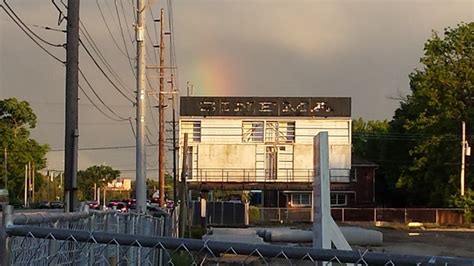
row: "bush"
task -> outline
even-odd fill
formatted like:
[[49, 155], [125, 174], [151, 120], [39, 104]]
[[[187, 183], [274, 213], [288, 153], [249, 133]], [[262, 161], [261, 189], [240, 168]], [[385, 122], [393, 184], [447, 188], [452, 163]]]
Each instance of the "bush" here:
[[[206, 235], [206, 228], [204, 228], [200, 226], [192, 226], [191, 229], [191, 235], [190, 237], [194, 239], [202, 239], [202, 237], [205, 233]], [[185, 235], [185, 237], [188, 237], [189, 235], [189, 230], [190, 229], [186, 228]]]
[[254, 206], [250, 206], [249, 209], [249, 222], [251, 223], [255, 223], [260, 221], [261, 219], [260, 214], [260, 210], [259, 208]]
[[474, 193], [471, 189], [467, 189], [469, 190], [465, 191], [465, 196], [457, 195], [452, 196], [451, 201], [452, 205], [459, 208], [463, 208], [464, 210], [464, 219], [466, 224], [471, 224], [473, 218], [474, 198]]

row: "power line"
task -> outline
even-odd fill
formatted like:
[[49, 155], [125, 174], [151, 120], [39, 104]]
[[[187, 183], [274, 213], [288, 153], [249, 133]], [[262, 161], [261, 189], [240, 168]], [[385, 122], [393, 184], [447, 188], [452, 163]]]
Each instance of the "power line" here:
[[447, 141], [459, 141], [461, 137], [453, 136], [438, 136], [434, 135], [418, 134], [402, 134], [386, 133], [382, 134], [370, 133], [353, 133], [352, 136], [353, 138], [362, 139], [372, 139], [395, 140], [430, 140], [433, 138], [439, 138], [440, 140]]
[[[128, 47], [126, 43], [125, 38], [123, 31], [122, 23], [120, 17], [119, 10], [118, 12], [117, 0], [114, 0], [115, 9], [119, 24], [121, 37], [122, 37], [124, 48], [127, 55], [128, 60], [130, 68], [132, 72], [134, 77], [136, 77], [135, 69], [134, 69], [132, 61], [128, 51]], [[133, 44], [133, 41], [132, 42]]]
[[[88, 151], [107, 150], [114, 150], [127, 149], [131, 149], [137, 147], [134, 145], [124, 145], [120, 146], [115, 146], [97, 147], [92, 147], [80, 148], [77, 150], [84, 151]], [[52, 149], [48, 151], [50, 152], [61, 152], [65, 150], [60, 148], [58, 149]], [[145, 145], [149, 147], [155, 147], [159, 145], [157, 144], [148, 144], [150, 145]], [[167, 145], [167, 147], [171, 147], [173, 145]]]
[[109, 82], [120, 94], [131, 102], [134, 103], [134, 100], [133, 100], [128, 96], [119, 88], [117, 86], [110, 78], [105, 72], [102, 68], [98, 63], [94, 57], [87, 48], [84, 44], [80, 38], [79, 41], [82, 46], [86, 52], [92, 60], [97, 67], [106, 78]]
[[65, 63], [66, 62], [62, 60], [57, 57], [44, 47], [32, 36], [23, 28], [7, 10], [4, 6], [0, 4], [0, 6], [5, 12], [12, 20], [35, 44], [50, 56], [56, 60], [57, 61], [64, 65]]
[[136, 138], [136, 133], [134, 129], [133, 124], [130, 118], [129, 121], [130, 125], [134, 138]]
[[[123, 121], [121, 120], [122, 121], [108, 122], [80, 122], [79, 124], [82, 126], [118, 126], [123, 127]], [[45, 121], [39, 120], [38, 119], [37, 124], [43, 124], [62, 125], [60, 126], [64, 125], [64, 121], [59, 122], [55, 121]]]
[[[22, 20], [9, 5], [6, 1], [7, 0], [3, 0], [3, 1], [5, 5], [10, 11], [17, 20], [32, 34], [38, 39], [44, 43], [51, 46], [56, 47], [64, 47], [64, 45], [62, 44], [55, 44], [48, 41], [43, 38], [37, 34], [26, 25]], [[4, 10], [6, 11], [5, 8]]]
[[81, 20], [80, 23], [82, 27], [80, 28], [81, 32], [83, 32], [87, 42], [91, 45], [92, 48], [99, 57], [99, 58], [103, 63], [105, 66], [114, 77], [121, 86], [123, 88], [126, 90], [128, 89], [124, 82], [108, 62], [99, 49], [92, 37], [87, 30], [87, 29]]
[[158, 126], [157, 126], [155, 117], [153, 112], [153, 108], [151, 106], [151, 102], [150, 97], [147, 97], [148, 104], [148, 108], [149, 108], [152, 119], [152, 122], [155, 129], [158, 134], [159, 131]]
[[[113, 150], [124, 149], [128, 149], [135, 148], [135, 145], [130, 145], [126, 146], [117, 146], [99, 147], [92, 147], [82, 148], [78, 148], [78, 150], [87, 151], [105, 150]], [[65, 150], [63, 149], [51, 149], [50, 152], [62, 152]]]
[[[66, 30], [54, 28], [47, 26], [40, 25], [36, 24], [28, 23], [24, 22], [25, 25], [28, 25], [32, 27], [39, 28], [45, 30], [55, 31], [64, 33], [68, 32]], [[14, 23], [14, 22], [8, 19], [0, 19], [6, 22]]]
[[78, 86], [81, 91], [86, 97], [93, 106], [101, 113], [106, 117], [110, 119], [110, 120], [117, 121], [122, 121], [124, 120], [119, 120], [112, 117], [106, 113], [96, 105], [84, 90], [81, 85], [78, 85]]
[[122, 50], [122, 49], [114, 37], [108, 24], [106, 18], [105, 20], [105, 16], [99, 3], [99, 0], [96, 0], [96, 3], [98, 7], [102, 19], [113, 42], [115, 45], [119, 50], [128, 60], [132, 59], [134, 59], [129, 57], [129, 54]]
[[113, 120], [119, 121], [122, 121], [129, 120], [129, 118], [126, 118], [118, 114], [105, 103], [92, 86], [80, 68], [79, 67], [79, 72], [82, 77], [88, 86], [100, 102], [113, 114], [119, 118], [118, 120], [116, 119]]
[[170, 30], [170, 62], [173, 67], [171, 70], [173, 74], [174, 81], [175, 87], [179, 89], [179, 71], [177, 65], [177, 59], [175, 45], [175, 30], [174, 26], [173, 9], [173, 5], [172, 0], [167, 0], [168, 14], [168, 22]]

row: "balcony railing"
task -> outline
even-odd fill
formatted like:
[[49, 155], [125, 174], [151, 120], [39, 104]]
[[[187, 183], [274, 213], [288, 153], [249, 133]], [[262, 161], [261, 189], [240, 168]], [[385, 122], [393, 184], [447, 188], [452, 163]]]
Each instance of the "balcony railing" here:
[[[283, 168], [268, 170], [270, 169], [258, 168], [198, 168], [188, 172], [187, 179], [188, 182], [242, 182], [246, 183], [259, 182], [303, 182], [308, 183], [313, 181], [313, 169], [305, 169]], [[342, 171], [349, 173], [349, 169], [330, 169], [338, 171], [330, 171], [331, 175], [331, 180], [341, 182], [342, 177], [349, 182], [349, 176], [341, 176]], [[276, 175], [272, 174], [276, 171]]]

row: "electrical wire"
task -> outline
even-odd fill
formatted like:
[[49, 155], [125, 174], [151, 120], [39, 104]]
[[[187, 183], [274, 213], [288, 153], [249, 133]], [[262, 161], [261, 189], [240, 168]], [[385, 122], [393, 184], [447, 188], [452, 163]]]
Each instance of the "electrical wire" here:
[[123, 31], [122, 23], [120, 17], [119, 10], [118, 12], [117, 0], [114, 0], [115, 9], [117, 18], [118, 18], [118, 23], [120, 28], [120, 32], [122, 39], [125, 51], [126, 52], [130, 68], [132, 72], [134, 77], [136, 77], [136, 73], [130, 56], [128, 50], [127, 45]]
[[117, 121], [123, 121], [128, 120], [131, 118], [126, 118], [118, 114], [105, 103], [102, 99], [97, 93], [84, 74], [80, 68], [78, 69], [80, 74], [88, 86], [100, 102], [112, 113], [120, 119], [114, 119]]
[[172, 0], [167, 0], [168, 16], [168, 22], [170, 30], [170, 62], [173, 67], [171, 70], [172, 71], [174, 80], [173, 81], [175, 85], [175, 88], [178, 88], [177, 91], [179, 91], [179, 69], [178, 71], [177, 60], [175, 42], [175, 30], [174, 26], [173, 9], [173, 5]]
[[64, 44], [55, 44], [48, 41], [43, 38], [37, 34], [26, 25], [22, 20], [15, 12], [6, 1], [7, 0], [3, 0], [3, 2], [13, 15], [18, 21], [20, 23], [32, 34], [38, 39], [44, 43], [53, 47], [64, 47]]
[[158, 134], [159, 130], [158, 127], [156, 123], [157, 119], [156, 121], [153, 111], [153, 107], [152, 109], [151, 104], [150, 97], [147, 97], [148, 105], [147, 105], [149, 109], [150, 113], [152, 120], [151, 118], [154, 128]]
[[[152, 38], [147, 26], [145, 28], [149, 42], [150, 42], [153, 51], [155, 64], [158, 64], [158, 53], [157, 55], [155, 44], [152, 43]], [[158, 43], [158, 37], [156, 33], [156, 20], [152, 11], [152, 8], [150, 4], [148, 8], [150, 15], [152, 19], [153, 25], [155, 29], [155, 42]], [[147, 52], [147, 56], [149, 53], [150, 52]], [[132, 1], [133, 3], [133, 0]]]
[[12, 20], [35, 44], [50, 56], [62, 64], [65, 65], [66, 62], [62, 60], [56, 56], [44, 47], [32, 36], [23, 28], [7, 10], [4, 6], [0, 4], [0, 6], [5, 12]]
[[134, 103], [134, 100], [133, 100], [122, 91], [110, 78], [105, 72], [102, 68], [98, 63], [94, 57], [87, 48], [84, 44], [80, 38], [79, 41], [83, 48], [92, 60], [94, 63], [104, 76], [115, 89], [124, 97], [131, 102]]
[[120, 46], [112, 33], [112, 32], [108, 24], [102, 9], [99, 3], [99, 0], [96, 0], [96, 3], [100, 13], [103, 21], [112, 40], [115, 45], [124, 56], [128, 59], [132, 59], [134, 58], [129, 57], [128, 53], [125, 52]]
[[81, 24], [80, 30], [83, 34], [85, 38], [85, 39], [89, 44], [107, 69], [117, 81], [120, 86], [125, 90], [129, 90], [128, 89], [124, 82], [117, 73], [108, 62], [107, 60], [102, 53], [85, 26], [81, 20], [80, 22], [80, 26]]
[[136, 132], [135, 132], [131, 118], [130, 117], [129, 121], [131, 128], [134, 138], [136, 138]]
[[[66, 33], [67, 31], [65, 30], [54, 28], [47, 26], [40, 25], [36, 24], [28, 23], [24, 23], [24, 24], [32, 27], [39, 28], [45, 30], [47, 30], [59, 32]], [[0, 19], [6, 22], [15, 23], [9, 19], [2, 19], [4, 18]]]
[[[67, 18], [66, 17], [60, 7], [56, 4], [55, 0], [51, 0], [51, 1], [53, 5], [59, 13], [57, 24], [59, 26], [62, 22], [63, 21]], [[64, 3], [63, 4], [64, 6]]]
[[[123, 4], [123, 1], [120, 1], [120, 3], [122, 14], [124, 19], [125, 25], [131, 25], [128, 22], [127, 18]], [[133, 37], [128, 26], [126, 27], [127, 31], [130, 41], [132, 44], [133, 46], [134, 41]], [[115, 3], [117, 2], [116, 0]]]
[[106, 113], [95, 104], [89, 96], [84, 90], [80, 84], [78, 84], [78, 86], [81, 91], [86, 97], [93, 106], [101, 113], [106, 117], [110, 119], [110, 120], [117, 121], [122, 121], [124, 120], [119, 120], [112, 117]]
[[[131, 149], [137, 147], [134, 145], [124, 145], [120, 146], [115, 146], [97, 147], [92, 147], [78, 148], [78, 150], [83, 151], [88, 151], [107, 150], [114, 150], [127, 149]], [[50, 152], [62, 152], [65, 150], [63, 149], [51, 149]], [[145, 146], [149, 147], [155, 147], [159, 145], [157, 144], [150, 144]], [[170, 147], [172, 146], [170, 145], [169, 145]]]

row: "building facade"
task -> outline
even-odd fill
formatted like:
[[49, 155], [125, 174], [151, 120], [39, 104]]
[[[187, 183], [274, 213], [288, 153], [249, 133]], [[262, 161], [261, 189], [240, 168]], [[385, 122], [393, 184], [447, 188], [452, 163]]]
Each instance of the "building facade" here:
[[[262, 205], [271, 207], [294, 206], [310, 206], [311, 195], [307, 193], [312, 189], [313, 167], [313, 137], [322, 131], [327, 131], [329, 136], [329, 161], [331, 182], [335, 184], [349, 184], [351, 180], [351, 99], [346, 97], [181, 97], [180, 103], [179, 138], [180, 147], [179, 166], [183, 165], [183, 148], [185, 132], [188, 136], [188, 145], [186, 155], [186, 178], [189, 189], [211, 191], [216, 189], [239, 190], [263, 190]], [[339, 194], [335, 194], [335, 206], [339, 201], [344, 202]]]

